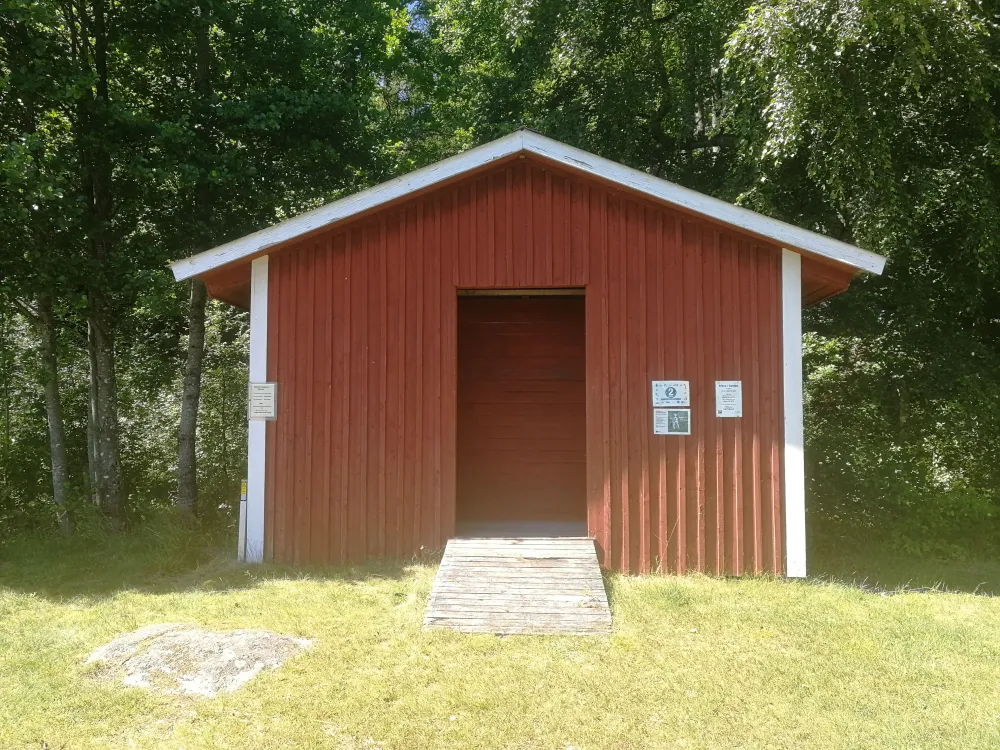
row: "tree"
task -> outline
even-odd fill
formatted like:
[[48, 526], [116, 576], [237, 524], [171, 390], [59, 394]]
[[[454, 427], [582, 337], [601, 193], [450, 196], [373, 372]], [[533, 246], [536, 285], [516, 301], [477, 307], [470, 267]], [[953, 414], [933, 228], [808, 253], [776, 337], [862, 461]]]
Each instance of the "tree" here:
[[67, 229], [72, 226], [75, 212], [62, 204], [71, 180], [66, 164], [72, 164], [70, 139], [66, 135], [68, 121], [58, 109], [67, 103], [60, 85], [68, 71], [67, 62], [50, 31], [59, 21], [46, 7], [33, 4], [16, 4], [0, 21], [6, 85], [0, 92], [0, 127], [5, 145], [0, 153], [0, 168], [5, 179], [0, 183], [0, 229], [6, 246], [22, 250], [0, 256], [0, 294], [32, 324], [38, 334], [42, 379], [49, 436], [52, 495], [62, 531], [67, 534], [72, 531], [72, 518], [67, 509], [68, 475], [65, 432], [59, 378], [58, 327], [53, 308], [53, 298], [66, 292], [70, 280], [64, 264], [74, 248]]
[[[243, 234], [392, 172], [394, 141], [410, 114], [386, 95], [407, 63], [409, 46], [426, 38], [412, 28], [404, 2], [376, 2], [337, 7], [321, 1], [229, 3], [187, 0], [110, 4], [105, 0], [12, 2], [0, 20], [0, 111], [3, 136], [0, 229], [4, 246], [16, 251], [0, 257], [2, 294], [35, 320], [67, 330], [40, 337], [39, 362], [58, 363], [48, 352], [85, 322], [89, 396], [85, 413], [91, 493], [113, 525], [122, 524], [126, 497], [158, 492], [164, 472], [161, 425], [171, 420], [169, 405], [157, 402], [159, 392], [186, 370], [180, 431], [178, 499], [184, 507], [196, 505], [196, 470], [203, 299], [201, 284], [194, 284], [184, 316], [165, 262]], [[50, 398], [57, 497], [61, 498], [56, 400]], [[79, 424], [79, 381], [71, 380], [68, 425]], [[77, 433], [69, 431], [70, 465], [77, 459]], [[187, 362], [176, 343], [188, 332]], [[80, 361], [71, 350], [67, 365], [75, 375]], [[149, 500], [133, 509], [141, 517]]]
[[[811, 485], [821, 508], [854, 519], [878, 514], [944, 524], [946, 513], [932, 508], [960, 496], [968, 512], [981, 512], [977, 495], [995, 504], [1000, 498], [999, 454], [990, 436], [1000, 429], [998, 370], [1000, 247], [995, 228], [1000, 218], [1000, 135], [998, 125], [1000, 78], [995, 12], [980, 3], [894, 1], [837, 3], [826, 0], [780, 0], [757, 5], [732, 39], [727, 50], [728, 128], [740, 135], [744, 202], [757, 209], [826, 232], [889, 256], [885, 277], [860, 281], [853, 292], [810, 313], [812, 377], [809, 382]], [[861, 414], [866, 435], [859, 435], [844, 416]]]
[[[155, 131], [147, 166], [155, 178], [156, 201], [149, 211], [165, 255], [179, 257], [208, 248], [365, 183], [366, 174], [384, 169], [381, 144], [387, 139], [378, 126], [386, 120], [377, 103], [377, 91], [392, 66], [400, 17], [406, 14], [404, 3], [362, 3], [345, 10], [322, 2], [230, 4], [201, 0], [131, 4], [120, 20], [129, 31], [127, 54], [140, 72], [123, 83], [148, 104]], [[196, 436], [205, 333], [205, 288], [199, 280], [191, 284], [187, 318], [188, 338], [180, 416], [176, 506], [189, 513], [198, 505]]]
[[717, 130], [721, 104], [721, 72], [718, 65], [727, 37], [737, 26], [748, 3], [725, 0], [689, 5], [641, 0], [599, 0], [584, 3], [559, 0], [529, 4], [515, 0], [442, 0], [429, 8], [440, 74], [428, 96], [435, 113], [435, 131], [444, 135], [444, 150], [487, 140], [524, 125], [602, 155], [709, 192], [719, 192], [725, 184], [731, 140]]

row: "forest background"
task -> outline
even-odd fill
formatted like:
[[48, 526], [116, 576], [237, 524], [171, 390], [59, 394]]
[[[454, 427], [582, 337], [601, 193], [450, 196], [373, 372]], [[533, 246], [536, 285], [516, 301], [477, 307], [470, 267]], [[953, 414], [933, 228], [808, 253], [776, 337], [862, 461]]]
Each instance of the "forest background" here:
[[821, 544], [861, 540], [900, 552], [948, 559], [992, 555], [997, 546], [1000, 485], [1000, 6], [996, 0], [471, 0], [0, 0], [0, 540], [26, 534], [126, 533], [170, 508], [202, 524], [231, 525], [246, 465], [247, 314], [206, 299], [203, 285], [174, 283], [167, 263], [525, 126], [652, 174], [888, 256], [885, 276], [858, 278], [849, 292], [808, 310], [805, 317], [808, 506], [810, 535]]

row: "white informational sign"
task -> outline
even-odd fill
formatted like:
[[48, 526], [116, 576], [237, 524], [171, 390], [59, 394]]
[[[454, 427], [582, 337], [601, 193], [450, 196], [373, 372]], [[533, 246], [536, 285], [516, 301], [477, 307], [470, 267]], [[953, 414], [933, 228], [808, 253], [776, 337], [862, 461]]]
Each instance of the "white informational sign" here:
[[652, 381], [652, 405], [655, 407], [690, 406], [689, 384], [688, 381]]
[[742, 381], [716, 381], [716, 413], [719, 418], [735, 418], [742, 417]]
[[691, 414], [690, 409], [653, 408], [653, 432], [657, 435], [691, 435]]
[[277, 416], [277, 383], [271, 382], [250, 383], [248, 404], [249, 420], [274, 420]]

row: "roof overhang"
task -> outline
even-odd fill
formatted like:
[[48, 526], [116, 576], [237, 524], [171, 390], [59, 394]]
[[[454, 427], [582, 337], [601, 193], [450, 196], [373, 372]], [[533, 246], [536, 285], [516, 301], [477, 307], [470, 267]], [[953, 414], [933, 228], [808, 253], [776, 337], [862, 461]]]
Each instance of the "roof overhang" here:
[[171, 268], [177, 281], [198, 277], [229, 265], [265, 254], [272, 249], [413, 194], [423, 192], [445, 182], [520, 154], [529, 154], [620, 187], [675, 206], [683, 210], [745, 232], [771, 243], [859, 271], [881, 274], [885, 264], [885, 257], [823, 235], [763, 215], [681, 186], [526, 130], [520, 130], [509, 135], [360, 192], [332, 202], [241, 238], [171, 264]]

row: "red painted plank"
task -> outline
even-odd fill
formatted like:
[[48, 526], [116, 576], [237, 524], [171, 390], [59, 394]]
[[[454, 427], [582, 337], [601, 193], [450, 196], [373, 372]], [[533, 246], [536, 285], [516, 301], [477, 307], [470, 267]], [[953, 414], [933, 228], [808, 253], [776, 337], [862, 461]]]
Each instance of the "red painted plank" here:
[[760, 423], [763, 473], [761, 479], [764, 524], [763, 535], [765, 542], [765, 568], [773, 574], [781, 574], [783, 567], [781, 548], [779, 475], [778, 442], [783, 432], [772, 416], [780, 411], [781, 369], [777, 366], [781, 356], [780, 335], [781, 328], [780, 309], [779, 253], [775, 248], [757, 248], [761, 272], [761, 284], [759, 294], [761, 314], [758, 323], [762, 345], [759, 357], [762, 380], [760, 391], [761, 397]]
[[[732, 508], [730, 521], [732, 573], [740, 576], [744, 570], [744, 520], [742, 470], [743, 442], [742, 419], [733, 419], [731, 483], [730, 494]], [[743, 370], [740, 354], [740, 344], [742, 337], [742, 315], [736, 315], [731, 312], [732, 328], [727, 344], [727, 353], [730, 357], [731, 379], [743, 380]], [[739, 292], [742, 273], [738, 248], [738, 240], [732, 239], [729, 243], [729, 293], [737, 311], [742, 312]]]
[[303, 370], [300, 374], [296, 406], [296, 414], [298, 425], [296, 440], [296, 478], [295, 491], [296, 495], [293, 525], [294, 562], [300, 564], [308, 560], [310, 555], [309, 517], [312, 501], [312, 447], [314, 430], [313, 415], [314, 347], [315, 332], [313, 326], [315, 302], [315, 276], [309, 269], [315, 262], [315, 248], [311, 245], [302, 251], [309, 257], [311, 263], [298, 265], [302, 303], [296, 305], [297, 320], [297, 335], [302, 343]]
[[399, 498], [402, 524], [400, 531], [402, 554], [411, 555], [414, 548], [414, 538], [415, 514], [418, 510], [414, 489], [417, 479], [416, 437], [415, 433], [419, 394], [415, 387], [417, 381], [410, 376], [416, 359], [419, 334], [413, 308], [419, 301], [413, 257], [418, 253], [416, 209], [412, 206], [407, 208], [404, 216], [402, 257], [398, 259], [403, 269], [404, 287], [401, 348], [404, 353], [402, 370], [399, 375], [403, 391], [401, 402], [402, 420], [402, 485]]
[[620, 569], [622, 561], [622, 516], [622, 478], [624, 474], [622, 463], [622, 443], [621, 422], [624, 405], [621, 397], [623, 386], [621, 378], [622, 366], [622, 355], [620, 350], [623, 339], [621, 327], [623, 323], [621, 289], [623, 250], [621, 240], [620, 202], [617, 196], [609, 196], [607, 214], [607, 246], [608, 274], [605, 291], [609, 306], [609, 326], [608, 335], [604, 342], [609, 352], [609, 369], [607, 375], [606, 396], [610, 409], [608, 440], [610, 448], [610, 459], [605, 469], [609, 475], [610, 495], [610, 520], [608, 532], [610, 544], [608, 551], [610, 566]]
[[551, 247], [549, 240], [548, 226], [549, 208], [546, 186], [549, 173], [533, 166], [529, 170], [531, 193], [529, 197], [529, 208], [531, 216], [531, 221], [529, 233], [533, 261], [532, 276], [528, 283], [538, 286], [547, 286], [550, 268], [549, 255]]
[[335, 420], [335, 414], [337, 394], [334, 379], [334, 355], [335, 351], [334, 338], [337, 325], [334, 300], [335, 278], [335, 255], [331, 239], [327, 237], [323, 245], [324, 264], [319, 271], [322, 282], [325, 286], [322, 296], [324, 303], [323, 310], [328, 317], [325, 332], [324, 382], [327, 394], [325, 402], [324, 415], [326, 423], [326, 431], [325, 440], [326, 452], [321, 463], [324, 480], [324, 497], [323, 510], [316, 523], [319, 532], [323, 537], [322, 556], [314, 562], [329, 563], [335, 559], [335, 536], [332, 532], [332, 524], [335, 518], [335, 502], [338, 478], [334, 473], [331, 458], [334, 454], [334, 438], [338, 430], [338, 424]]
[[[421, 346], [421, 402], [422, 406], [421, 453], [420, 463], [423, 468], [420, 485], [421, 505], [421, 514], [419, 530], [419, 545], [427, 550], [435, 543], [436, 501], [433, 485], [436, 463], [435, 456], [438, 437], [435, 431], [434, 415], [438, 406], [434, 391], [440, 376], [436, 365], [440, 362], [437, 343], [440, 327], [437, 323], [437, 270], [435, 262], [439, 241], [436, 229], [437, 221], [437, 206], [434, 200], [430, 199], [424, 202], [423, 229], [423, 262], [420, 276], [423, 284], [422, 294], [421, 329], [423, 338]], [[426, 321], [435, 320], [435, 325], [427, 325]]]
[[428, 329], [429, 340], [426, 385], [428, 410], [428, 424], [427, 435], [429, 456], [429, 467], [425, 480], [425, 497], [428, 507], [425, 537], [427, 545], [433, 549], [444, 545], [440, 535], [441, 523], [441, 454], [442, 432], [442, 328], [440, 324], [441, 316], [441, 258], [443, 213], [439, 195], [433, 200], [433, 226], [428, 237], [427, 287], [426, 294], [428, 304], [425, 320], [429, 322]]
[[368, 344], [365, 357], [367, 372], [365, 392], [368, 420], [365, 438], [365, 449], [367, 457], [365, 491], [369, 501], [365, 503], [365, 557], [377, 556], [379, 548], [380, 507], [378, 494], [379, 480], [383, 465], [380, 461], [380, 429], [384, 404], [384, 387], [380, 381], [382, 356], [381, 349], [380, 329], [385, 306], [379, 295], [381, 285], [379, 261], [382, 256], [382, 234], [380, 216], [364, 224], [363, 241], [367, 279], [366, 295], [367, 325], [366, 335]]
[[602, 314], [599, 344], [603, 350], [602, 370], [600, 374], [603, 432], [603, 463], [599, 469], [602, 476], [603, 509], [600, 536], [602, 548], [602, 566], [615, 567], [616, 563], [612, 550], [613, 527], [612, 520], [613, 492], [612, 483], [612, 461], [614, 454], [612, 443], [611, 396], [612, 392], [611, 379], [612, 356], [611, 351], [611, 278], [609, 228], [611, 196], [603, 189], [599, 193], [599, 229], [597, 250], [600, 254], [601, 278], [597, 293], [601, 295]]
[[[633, 471], [638, 487], [638, 502], [633, 538], [633, 555], [637, 557], [636, 567], [640, 573], [649, 573], [651, 564], [650, 489], [650, 454], [649, 447], [652, 419], [649, 390], [647, 383], [651, 380], [648, 363], [647, 300], [649, 247], [655, 224], [655, 216], [640, 204], [633, 227], [635, 232], [634, 242], [635, 254], [633, 281], [630, 298], [636, 300], [632, 330], [632, 342], [638, 371], [632, 379], [633, 407], [633, 417], [632, 428], [638, 437], [638, 451], [633, 454]], [[631, 498], [631, 504], [635, 505], [635, 498]]]
[[456, 245], [458, 223], [459, 219], [454, 194], [443, 196], [443, 203], [447, 209], [442, 219], [440, 308], [441, 363], [440, 380], [440, 392], [441, 396], [439, 441], [440, 445], [440, 484], [438, 488], [438, 503], [441, 519], [439, 544], [443, 544], [455, 531], [456, 466], [457, 372], [457, 296], [452, 280], [451, 268], [459, 251]]
[[327, 466], [329, 452], [328, 437], [331, 426], [327, 412], [331, 392], [329, 332], [331, 319], [326, 269], [329, 262], [329, 254], [326, 242], [321, 240], [316, 243], [313, 277], [314, 294], [313, 309], [313, 378], [314, 382], [313, 403], [313, 445], [310, 473], [312, 484], [312, 502], [308, 524], [309, 542], [309, 560], [323, 562], [327, 559], [329, 492], [329, 477]]
[[474, 240], [475, 250], [474, 254], [475, 264], [473, 271], [475, 283], [491, 287], [494, 283], [494, 270], [492, 252], [492, 240], [493, 228], [489, 222], [491, 193], [489, 189], [489, 181], [486, 177], [475, 182], [476, 208], [474, 216], [475, 225]]
[[[648, 287], [647, 317], [649, 321], [647, 329], [647, 346], [650, 359], [649, 381], [664, 379], [665, 365], [665, 351], [664, 302], [667, 292], [664, 276], [664, 217], [662, 212], [655, 212], [655, 222], [652, 230], [650, 283]], [[652, 436], [650, 466], [654, 479], [651, 483], [656, 490], [652, 503], [653, 518], [652, 525], [654, 562], [656, 569], [669, 570], [668, 545], [668, 495], [667, 486], [668, 476], [666, 440], [663, 436]], [[646, 429], [652, 431], [652, 406]]]
[[704, 391], [699, 372], [699, 361], [703, 343], [699, 337], [698, 317], [700, 313], [702, 289], [700, 274], [701, 262], [698, 249], [700, 236], [700, 225], [686, 219], [681, 224], [683, 307], [682, 341], [685, 371], [692, 386], [691, 402], [692, 434], [683, 439], [685, 455], [682, 472], [685, 479], [685, 492], [681, 495], [685, 510], [685, 535], [686, 553], [684, 560], [685, 569], [702, 570], [702, 536], [699, 532], [702, 526], [700, 495], [701, 486], [700, 481], [699, 446], [704, 430], [704, 416], [699, 408]]
[[[265, 472], [265, 505], [264, 512], [265, 536], [264, 555], [266, 560], [275, 558], [274, 540], [276, 497], [276, 480], [280, 473], [273, 468], [278, 466], [278, 454], [277, 422], [268, 422], [265, 429], [266, 439], [266, 447], [265, 456], [266, 466], [272, 469]], [[268, 326], [267, 349], [269, 354], [267, 364], [267, 377], [270, 382], [277, 382], [279, 378], [278, 359], [273, 353], [277, 349], [279, 340], [277, 322], [281, 316], [272, 316], [275, 320]], [[268, 305], [269, 311], [280, 310], [282, 285], [277, 282], [279, 258], [269, 259], [269, 272]]]
[[551, 226], [551, 259], [552, 275], [550, 283], [555, 285], [570, 286], [566, 263], [565, 210], [564, 200], [565, 194], [565, 182], [561, 177], [549, 178], [549, 191]]
[[378, 425], [378, 461], [376, 465], [377, 499], [378, 506], [375, 553], [382, 558], [386, 553], [387, 501], [386, 503], [388, 458], [386, 448], [388, 427], [387, 400], [389, 391], [388, 382], [388, 317], [389, 307], [388, 300], [387, 241], [388, 230], [384, 215], [379, 222], [379, 239], [377, 273], [378, 280], [377, 305], [374, 311], [378, 318], [378, 346], [376, 366], [379, 370], [378, 391], [372, 396], [377, 399], [379, 404]]
[[393, 416], [395, 421], [395, 475], [393, 527], [395, 556], [399, 557], [407, 553], [406, 541], [408, 496], [406, 442], [406, 340], [405, 336], [407, 315], [406, 303], [407, 293], [407, 277], [405, 265], [406, 251], [406, 225], [404, 212], [399, 213], [394, 254], [390, 259], [390, 265], [396, 270], [396, 283], [395, 296], [397, 307], [394, 317], [393, 351], [395, 355], [394, 386], [389, 388], [390, 397], [395, 395]]
[[721, 286], [720, 249], [719, 231], [714, 227], [707, 233], [708, 241], [702, 244], [706, 269], [705, 325], [706, 329], [705, 345], [708, 358], [708, 372], [715, 375], [706, 374], [706, 387], [711, 388], [708, 419], [711, 423], [711, 428], [706, 435], [706, 526], [707, 564], [710, 571], [718, 575], [725, 574], [725, 513], [724, 496], [725, 492], [723, 435], [725, 423], [731, 420], [710, 417], [715, 408], [714, 380], [727, 380], [722, 365], [722, 349], [721, 320], [725, 313]]
[[287, 290], [283, 295], [285, 303], [280, 328], [279, 339], [283, 354], [279, 359], [279, 382], [282, 388], [282, 398], [291, 408], [286, 419], [278, 420], [279, 466], [285, 470], [278, 480], [276, 493], [277, 501], [275, 512], [275, 555], [281, 559], [290, 561], [292, 557], [287, 531], [288, 516], [294, 508], [294, 470], [293, 459], [295, 450], [294, 433], [298, 416], [294, 409], [295, 400], [297, 360], [293, 357], [295, 340], [293, 335], [297, 289], [295, 272], [298, 266], [290, 261], [280, 264], [279, 278], [286, 284]]
[[342, 236], [336, 256], [336, 279], [333, 294], [339, 308], [334, 320], [337, 330], [335, 354], [336, 360], [336, 382], [340, 384], [338, 419], [335, 424], [339, 427], [338, 444], [333, 455], [340, 486], [337, 500], [334, 536], [335, 544], [335, 561], [346, 562], [348, 554], [348, 506], [350, 465], [349, 461], [351, 440], [350, 425], [351, 402], [350, 329], [352, 315], [349, 278], [350, 274], [350, 251], [349, 236]]
[[[686, 220], [675, 216], [672, 221], [673, 243], [669, 253], [668, 279], [672, 289], [672, 312], [668, 330], [672, 331], [673, 355], [668, 379], [689, 379], [690, 374], [689, 365], [685, 356], [686, 324], [689, 312], [686, 306], [690, 293], [684, 286], [684, 257], [683, 224]], [[687, 571], [687, 541], [688, 519], [687, 496], [687, 438], [677, 437], [670, 441], [674, 473], [673, 483], [675, 512], [671, 537], [674, 543], [673, 563], [675, 572], [682, 574]]]
[[[423, 386], [425, 375], [424, 367], [425, 351], [424, 301], [425, 260], [423, 251], [408, 253], [406, 261], [408, 273], [414, 278], [414, 296], [408, 308], [408, 315], [413, 321], [414, 358], [409, 362], [412, 368], [407, 378], [412, 381], [415, 402], [412, 453], [414, 464], [414, 478], [411, 491], [414, 502], [412, 541], [409, 553], [414, 554], [419, 550], [423, 540], [421, 536], [423, 518], [427, 511], [422, 490], [422, 484], [425, 471], [424, 411], [426, 407]], [[417, 205], [416, 229], [414, 233], [414, 249], [423, 248], [426, 203]]]

